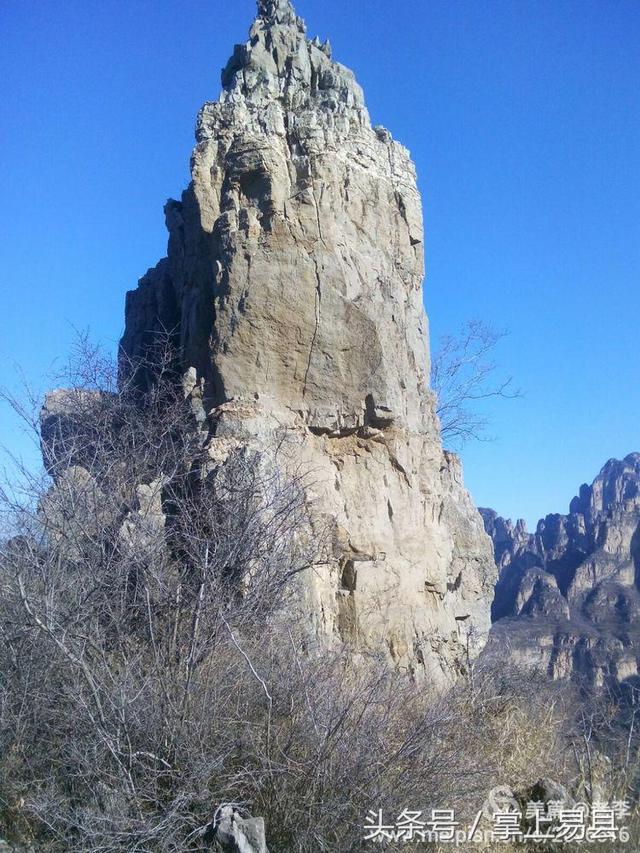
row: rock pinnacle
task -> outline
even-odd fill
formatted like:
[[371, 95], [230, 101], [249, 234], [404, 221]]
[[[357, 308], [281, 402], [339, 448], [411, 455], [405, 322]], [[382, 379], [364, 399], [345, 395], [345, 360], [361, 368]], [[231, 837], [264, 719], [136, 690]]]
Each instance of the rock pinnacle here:
[[312, 471], [305, 491], [310, 530], [322, 532], [322, 567], [302, 579], [301, 605], [312, 642], [340, 642], [384, 654], [392, 662], [437, 684], [452, 680], [488, 632], [495, 571], [491, 543], [463, 485], [459, 460], [443, 451], [429, 383], [428, 326], [423, 304], [424, 240], [421, 201], [409, 153], [384, 130], [372, 128], [363, 93], [351, 71], [331, 58], [330, 44], [309, 39], [289, 0], [259, 0], [247, 43], [238, 46], [224, 71], [221, 100], [204, 104], [198, 116], [190, 187], [168, 210], [169, 252], [128, 297], [122, 351], [133, 364], [159, 329], [176, 329], [182, 378], [207, 447], [207, 478], [256, 453], [265, 472]]
[[297, 18], [294, 8], [290, 0], [258, 0], [257, 4], [258, 8], [258, 16], [269, 23], [276, 24], [291, 24], [296, 22]]

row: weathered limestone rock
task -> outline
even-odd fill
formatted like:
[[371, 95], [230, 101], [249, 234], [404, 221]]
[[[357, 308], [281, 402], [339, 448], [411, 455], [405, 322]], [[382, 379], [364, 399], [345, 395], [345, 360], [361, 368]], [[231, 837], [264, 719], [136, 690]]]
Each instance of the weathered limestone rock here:
[[269, 853], [265, 837], [265, 826], [263, 818], [243, 817], [233, 806], [225, 806], [221, 811], [214, 829], [216, 848], [227, 853]]
[[162, 502], [162, 491], [165, 484], [165, 479], [157, 479], [148, 484], [139, 484], [136, 489], [136, 505], [134, 509], [128, 512], [121, 525], [118, 534], [120, 547], [126, 549], [130, 554], [143, 556], [153, 554], [162, 544], [166, 526], [166, 519]]
[[[57, 389], [47, 393], [40, 412], [40, 430], [42, 457], [49, 474], [55, 479], [62, 474], [71, 466], [82, 466], [92, 459], [94, 452], [94, 444], [88, 434], [87, 423], [99, 423], [98, 411], [107, 399], [107, 395], [98, 392], [75, 389]], [[79, 431], [83, 440], [78, 440]]]
[[292, 468], [310, 471], [309, 509], [331, 526], [332, 553], [309, 579], [307, 594], [311, 626], [319, 638], [342, 638], [363, 649], [384, 650], [392, 660], [441, 684], [460, 670], [468, 648], [474, 655], [489, 629], [488, 605], [495, 574], [489, 539], [464, 488], [458, 459], [442, 450], [429, 381], [428, 325], [422, 302], [423, 238], [421, 204], [410, 154], [383, 128], [371, 126], [361, 90], [350, 71], [332, 59], [330, 45], [310, 40], [288, 0], [260, 0], [248, 43], [237, 46], [222, 75], [223, 91], [219, 101], [206, 103], [198, 115], [191, 184], [180, 200], [167, 202], [168, 254], [127, 296], [126, 328], [122, 341], [124, 363], [135, 363], [161, 330], [173, 335], [179, 348], [186, 393], [190, 393], [208, 437], [211, 465], [220, 465], [239, 447], [280, 451]]
[[84, 554], [100, 530], [104, 528], [110, 519], [112, 508], [100, 486], [87, 470], [80, 466], [72, 465], [58, 475], [53, 486], [41, 500], [38, 510], [38, 517], [51, 543], [63, 551], [70, 560], [76, 560]]
[[609, 460], [591, 485], [583, 485], [577, 497], [572, 500], [569, 515], [550, 515], [539, 522], [535, 534], [528, 534], [522, 521], [515, 525], [500, 518], [491, 510], [481, 510], [487, 531], [492, 537], [500, 570], [492, 612], [494, 620], [491, 648], [508, 647], [513, 657], [523, 663], [546, 669], [553, 678], [574, 678], [586, 681], [596, 688], [616, 682], [637, 681], [640, 656], [640, 454], [634, 453], [621, 460]]

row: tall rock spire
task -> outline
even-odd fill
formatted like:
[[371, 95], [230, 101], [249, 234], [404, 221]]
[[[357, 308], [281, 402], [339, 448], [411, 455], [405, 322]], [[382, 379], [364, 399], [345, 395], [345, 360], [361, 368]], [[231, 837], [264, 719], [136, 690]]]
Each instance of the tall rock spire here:
[[258, 17], [270, 24], [293, 24], [298, 20], [294, 9], [291, 0], [257, 0], [258, 13]]
[[421, 202], [411, 156], [383, 127], [372, 128], [361, 90], [351, 71], [331, 59], [329, 46], [308, 39], [288, 0], [260, 0], [248, 43], [237, 47], [224, 72], [221, 100], [204, 104], [198, 117], [191, 184], [180, 200], [167, 205], [168, 255], [128, 296], [123, 351], [135, 360], [157, 328], [177, 329], [186, 386], [193, 391], [213, 460], [222, 465], [226, 457], [247, 447], [266, 453], [277, 450], [293, 468], [313, 471], [308, 500], [315, 516], [330, 526], [332, 550], [325, 564], [309, 575], [307, 593], [309, 623], [319, 636], [383, 651], [394, 661], [439, 682], [453, 675], [466, 655], [470, 628], [475, 642], [487, 632], [495, 566], [480, 517], [463, 488], [458, 460], [442, 450], [429, 381], [428, 327], [421, 296], [424, 265]]

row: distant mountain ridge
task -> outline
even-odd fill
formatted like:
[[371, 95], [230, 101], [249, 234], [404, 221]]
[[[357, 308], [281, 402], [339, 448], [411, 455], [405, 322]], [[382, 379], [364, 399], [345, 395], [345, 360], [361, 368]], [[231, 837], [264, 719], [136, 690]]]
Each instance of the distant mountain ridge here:
[[580, 678], [597, 688], [637, 677], [640, 658], [640, 453], [631, 453], [622, 460], [609, 459], [591, 485], [584, 484], [572, 501], [567, 515], [552, 514], [539, 521], [535, 533], [529, 533], [524, 522], [505, 520], [489, 509], [481, 509], [486, 531], [492, 539], [499, 573], [492, 610], [491, 648], [502, 645], [519, 661], [546, 670], [552, 678]]

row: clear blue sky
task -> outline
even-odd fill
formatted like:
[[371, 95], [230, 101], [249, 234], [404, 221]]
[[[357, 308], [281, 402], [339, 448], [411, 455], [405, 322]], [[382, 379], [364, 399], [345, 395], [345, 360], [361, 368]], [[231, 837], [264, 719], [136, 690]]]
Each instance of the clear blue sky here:
[[[497, 357], [526, 393], [524, 400], [499, 404], [493, 413], [494, 441], [465, 448], [466, 481], [478, 503], [533, 522], [548, 511], [565, 511], [580, 482], [592, 479], [606, 459], [640, 449], [639, 335], [640, 299], [640, 2], [631, 0], [298, 0], [297, 11], [306, 18], [310, 35], [331, 36], [335, 58], [353, 68], [365, 90], [371, 115], [410, 148], [417, 164], [425, 207], [427, 259], [426, 301], [434, 338], [476, 317], [511, 330]], [[1, 8], [0, 205], [0, 383], [13, 383], [17, 363], [38, 383], [68, 349], [75, 328], [86, 328], [113, 347], [122, 330], [124, 293], [166, 250], [162, 203], [186, 186], [195, 115], [202, 101], [218, 97], [220, 72], [235, 42], [244, 41], [254, 10], [253, 0], [55, 0], [5, 0]], [[0, 441], [20, 452], [28, 451], [4, 409], [0, 413]]]

